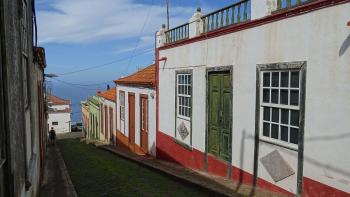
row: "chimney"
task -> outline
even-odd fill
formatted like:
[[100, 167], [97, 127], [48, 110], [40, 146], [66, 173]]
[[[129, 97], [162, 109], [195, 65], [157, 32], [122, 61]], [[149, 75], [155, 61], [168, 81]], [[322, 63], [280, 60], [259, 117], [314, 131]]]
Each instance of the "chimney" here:
[[110, 85], [108, 83], [107, 88], [108, 91], [110, 89]]

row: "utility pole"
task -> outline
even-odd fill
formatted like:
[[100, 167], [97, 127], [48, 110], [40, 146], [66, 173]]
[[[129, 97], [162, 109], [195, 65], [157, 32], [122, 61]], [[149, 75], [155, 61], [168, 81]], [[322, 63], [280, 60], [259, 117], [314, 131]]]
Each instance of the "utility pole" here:
[[166, 0], [167, 8], [167, 29], [169, 30], [170, 29], [169, 24], [169, 5], [170, 1], [169, 3], [170, 0]]

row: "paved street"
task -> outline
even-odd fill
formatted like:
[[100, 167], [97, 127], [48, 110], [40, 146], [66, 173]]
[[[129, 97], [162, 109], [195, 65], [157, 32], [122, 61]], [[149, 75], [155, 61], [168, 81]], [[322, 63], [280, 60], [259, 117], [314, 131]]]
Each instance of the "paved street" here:
[[49, 146], [47, 152], [47, 158], [44, 173], [43, 183], [42, 184], [40, 194], [41, 197], [76, 197], [75, 193], [74, 188], [69, 177], [69, 175], [65, 167], [64, 162], [60, 153], [57, 146]]
[[97, 148], [95, 146], [82, 143], [77, 139], [64, 139], [57, 142], [59, 148], [65, 161], [68, 170], [78, 196], [214, 196], [216, 195], [202, 189], [181, 181], [181, 180], [174, 178], [137, 164], [108, 152]]

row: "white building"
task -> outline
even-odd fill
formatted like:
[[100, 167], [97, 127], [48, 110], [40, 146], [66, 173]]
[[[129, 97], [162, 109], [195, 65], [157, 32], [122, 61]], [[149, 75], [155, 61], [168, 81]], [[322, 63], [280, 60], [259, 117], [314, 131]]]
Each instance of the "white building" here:
[[350, 19], [350, 0], [324, 0], [304, 1], [300, 4], [288, 6], [288, 1], [294, 4], [300, 1], [254, 0], [247, 0], [205, 16], [198, 10], [188, 23], [168, 31], [163, 28], [159, 31], [157, 41], [158, 103], [157, 158], [169, 160], [191, 168], [222, 176], [248, 184], [252, 184], [289, 195], [302, 194], [306, 196], [350, 196], [350, 120], [350, 28], [346, 25]]
[[52, 95], [48, 95], [48, 108], [49, 106], [48, 115], [48, 128], [49, 130], [53, 127], [56, 132], [56, 134], [63, 133], [71, 132], [71, 116], [70, 101], [58, 97], [51, 94]]
[[106, 91], [99, 93], [98, 94], [100, 102], [100, 123], [101, 127], [100, 132], [100, 140], [105, 142], [109, 144], [116, 144], [116, 126], [115, 128], [116, 122], [116, 89], [115, 87]]
[[138, 154], [149, 154], [155, 156], [156, 154], [156, 101], [155, 78], [155, 65], [151, 65], [127, 77], [121, 78], [115, 81], [118, 90], [116, 94], [117, 102], [117, 145], [122, 146]]

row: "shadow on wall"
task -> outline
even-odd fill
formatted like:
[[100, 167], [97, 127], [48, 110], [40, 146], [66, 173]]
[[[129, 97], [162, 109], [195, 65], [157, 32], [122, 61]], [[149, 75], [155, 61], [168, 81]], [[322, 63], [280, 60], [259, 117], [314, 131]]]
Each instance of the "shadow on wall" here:
[[343, 56], [350, 46], [350, 35], [348, 35], [348, 36], [344, 41], [342, 44], [342, 45], [339, 51], [339, 55], [340, 57]]
[[314, 141], [324, 141], [337, 140], [339, 139], [344, 140], [346, 138], [350, 138], [350, 133], [348, 132], [349, 133], [345, 133], [337, 135], [320, 136], [317, 137], [307, 138], [303, 141], [309, 142]]
[[156, 144], [157, 143], [153, 142], [150, 150], [150, 154], [152, 155], [156, 155]]

